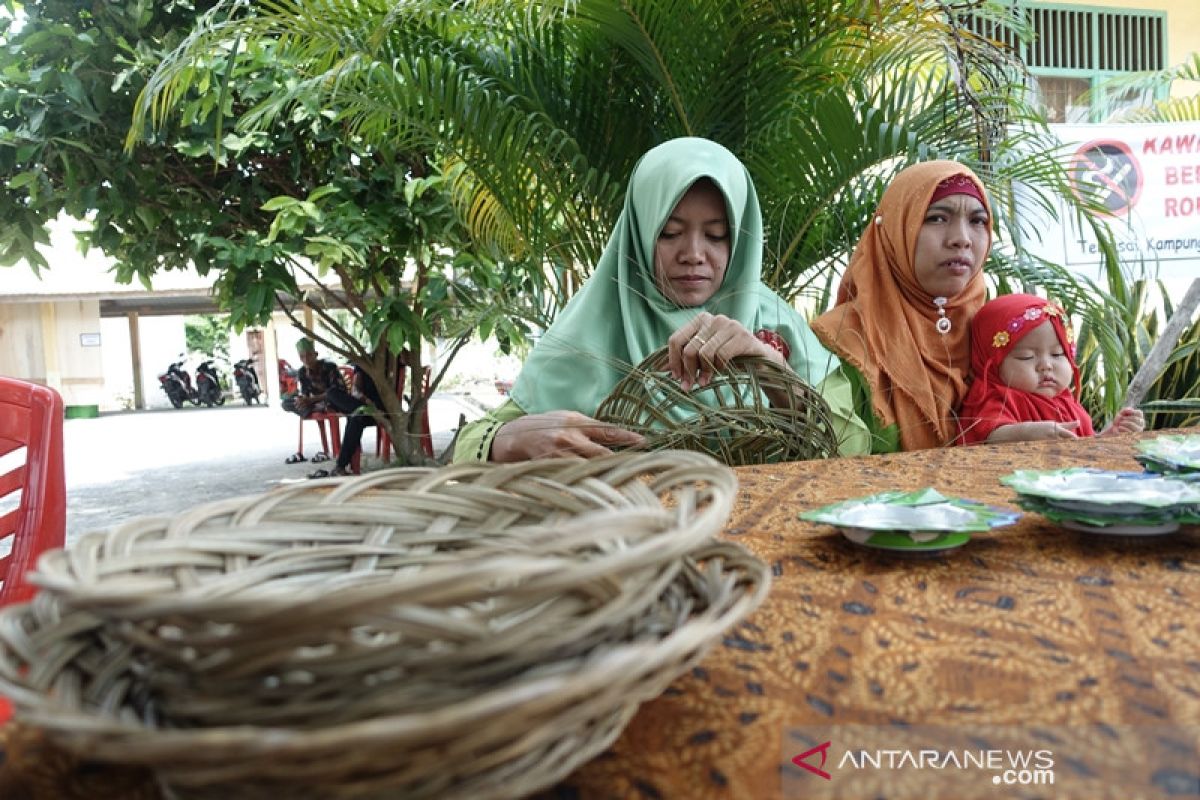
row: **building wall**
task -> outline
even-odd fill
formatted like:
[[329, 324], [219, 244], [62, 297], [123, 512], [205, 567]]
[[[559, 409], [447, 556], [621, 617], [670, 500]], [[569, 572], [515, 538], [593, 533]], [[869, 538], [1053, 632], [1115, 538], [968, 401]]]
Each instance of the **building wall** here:
[[[1057, 0], [1060, 5], [1154, 11], [1165, 11], [1167, 15], [1167, 57], [1168, 67], [1176, 66], [1191, 58], [1193, 54], [1200, 52], [1200, 3], [1195, 0], [1086, 0]], [[1176, 96], [1190, 96], [1200, 90], [1197, 82], [1176, 82], [1171, 93]]]
[[66, 300], [43, 304], [43, 328], [48, 377], [51, 382], [57, 380], [66, 406], [100, 407], [104, 391], [104, 381], [99, 306], [98, 300]]
[[46, 364], [42, 347], [41, 314], [41, 303], [4, 304], [0, 302], [0, 375], [47, 384]]
[[60, 391], [67, 407], [99, 407], [104, 393], [104, 378], [99, 318], [99, 302], [94, 300], [66, 300], [52, 302], [0, 303], [0, 374], [48, 385]]
[[[183, 316], [141, 316], [138, 323], [142, 372], [143, 394], [147, 408], [170, 408], [170, 403], [158, 380], [158, 375], [165, 372], [171, 363], [180, 359], [186, 350], [186, 340]], [[127, 386], [132, 390], [132, 368], [130, 364], [130, 348], [128, 336], [128, 321], [120, 319], [126, 330], [122, 351], [126, 364], [123, 370]], [[200, 362], [187, 359], [184, 366], [195, 381], [195, 366]]]

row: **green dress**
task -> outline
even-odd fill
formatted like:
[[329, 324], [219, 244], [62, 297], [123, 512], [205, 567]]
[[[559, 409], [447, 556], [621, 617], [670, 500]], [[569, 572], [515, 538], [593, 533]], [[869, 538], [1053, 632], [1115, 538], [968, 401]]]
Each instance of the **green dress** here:
[[[724, 147], [708, 140], [688, 137], [669, 141], [647, 152], [633, 169], [620, 218], [593, 273], [543, 335], [522, 368], [508, 401], [493, 413], [461, 430], [455, 450], [454, 461], [486, 460], [497, 428], [525, 413], [573, 410], [590, 416], [628, 371], [666, 343], [669, 336], [702, 311], [735, 319], [752, 332], [768, 330], [779, 334], [789, 345], [788, 363], [798, 376], [819, 389], [833, 408], [844, 441], [842, 453], [866, 453], [869, 448], [868, 429], [854, 414], [850, 386], [838, 371], [841, 361], [822, 346], [800, 314], [761, 281], [763, 240], [761, 212], [753, 183], [743, 164]], [[711, 180], [725, 197], [730, 233], [730, 258], [721, 287], [700, 307], [679, 307], [662, 294], [656, 285], [653, 266], [656, 241], [668, 217], [693, 183], [704, 178]]]
[[853, 416], [861, 421], [869, 437], [869, 453], [874, 454], [901, 452], [899, 425], [894, 423], [885, 427], [875, 414], [871, 400], [870, 388], [860, 372], [847, 362], [843, 362], [836, 372], [841, 374], [848, 388]]

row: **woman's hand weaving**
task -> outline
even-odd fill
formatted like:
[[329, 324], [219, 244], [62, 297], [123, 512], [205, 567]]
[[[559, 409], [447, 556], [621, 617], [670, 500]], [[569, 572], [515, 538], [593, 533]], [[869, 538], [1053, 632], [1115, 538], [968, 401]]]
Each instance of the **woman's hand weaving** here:
[[610, 454], [612, 446], [634, 447], [643, 444], [644, 439], [641, 435], [594, 419], [575, 411], [554, 411], [523, 416], [504, 424], [496, 434], [492, 444], [490, 460], [496, 462], [512, 462], [540, 458], [549, 458], [576, 455], [590, 458]]
[[758, 356], [770, 359], [786, 367], [787, 363], [779, 351], [763, 343], [738, 321], [726, 316], [701, 312], [672, 335], [668, 340], [668, 362], [670, 374], [679, 381], [682, 391], [688, 391], [695, 386], [704, 387], [711, 381], [714, 371], [723, 368], [733, 359], [740, 356]]

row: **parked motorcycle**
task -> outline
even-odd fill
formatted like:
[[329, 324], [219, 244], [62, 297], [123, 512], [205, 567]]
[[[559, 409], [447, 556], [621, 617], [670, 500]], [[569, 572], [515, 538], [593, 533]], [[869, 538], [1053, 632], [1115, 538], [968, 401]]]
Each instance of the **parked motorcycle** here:
[[182, 407], [185, 401], [189, 401], [195, 406], [200, 402], [197, 390], [193, 387], [190, 374], [183, 368], [184, 360], [182, 359], [171, 364], [165, 373], [159, 374], [160, 386], [167, 395], [173, 407], [177, 409]]
[[233, 363], [233, 373], [237, 386], [246, 405], [254, 403], [261, 403], [261, 390], [256, 371], [252, 359], [244, 359]]
[[220, 374], [210, 359], [206, 360], [197, 367], [196, 385], [197, 399], [211, 409], [214, 405], [223, 405], [225, 401]]

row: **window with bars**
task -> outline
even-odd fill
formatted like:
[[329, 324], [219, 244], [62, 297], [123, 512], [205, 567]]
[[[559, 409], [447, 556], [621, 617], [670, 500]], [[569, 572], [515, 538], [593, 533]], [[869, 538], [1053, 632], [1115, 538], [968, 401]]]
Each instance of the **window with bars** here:
[[1035, 77], [1050, 122], [1098, 121], [1127, 105], [1144, 103], [1148, 98], [1127, 96], [1093, 97], [1089, 104], [1086, 97], [1099, 81], [1119, 73], [1165, 69], [1166, 65], [1166, 12], [1023, 2], [1017, 4], [1017, 11], [1032, 34], [1031, 41], [1021, 42], [1012, 28], [996, 21], [974, 17], [965, 24], [978, 35], [998, 41], [1014, 49]]

